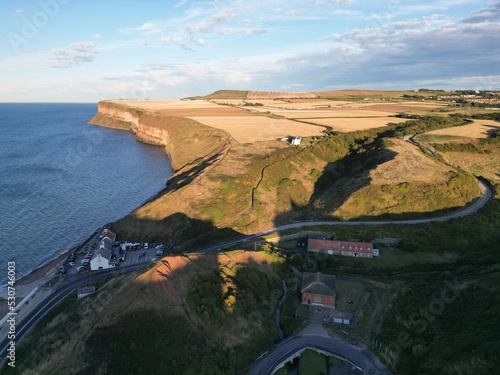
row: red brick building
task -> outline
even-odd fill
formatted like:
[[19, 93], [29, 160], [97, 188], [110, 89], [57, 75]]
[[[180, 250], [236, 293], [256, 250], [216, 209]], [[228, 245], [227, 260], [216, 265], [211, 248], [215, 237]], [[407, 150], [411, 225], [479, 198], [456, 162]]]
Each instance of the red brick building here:
[[329, 240], [313, 239], [309, 238], [307, 242], [307, 247], [309, 252], [322, 252], [326, 253], [330, 255], [337, 255], [359, 257], [366, 257], [370, 258], [373, 257], [373, 246], [371, 242], [355, 242], [347, 241]]
[[328, 307], [335, 307], [336, 287], [336, 279], [334, 275], [328, 275], [318, 272], [316, 273], [303, 273], [301, 288], [301, 301], [303, 304], [314, 305], [320, 305]]

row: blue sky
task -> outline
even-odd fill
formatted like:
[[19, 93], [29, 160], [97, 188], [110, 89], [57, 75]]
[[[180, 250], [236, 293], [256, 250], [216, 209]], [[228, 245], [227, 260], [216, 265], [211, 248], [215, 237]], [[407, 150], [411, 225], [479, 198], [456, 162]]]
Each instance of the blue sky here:
[[384, 89], [412, 89], [424, 87], [446, 89], [500, 89], [500, 0], [380, 0], [270, 0], [266, 1], [120, 0], [8, 0], [0, 3], [0, 101], [77, 101], [92, 102], [113, 98], [176, 98], [207, 94], [219, 89], [314, 91], [349, 88]]

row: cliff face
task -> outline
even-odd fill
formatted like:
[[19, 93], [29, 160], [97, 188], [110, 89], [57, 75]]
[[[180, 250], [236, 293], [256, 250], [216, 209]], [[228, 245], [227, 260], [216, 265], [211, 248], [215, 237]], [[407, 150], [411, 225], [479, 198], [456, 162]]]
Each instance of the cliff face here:
[[193, 120], [181, 117], [170, 116], [109, 101], [98, 102], [98, 113], [88, 122], [92, 124], [132, 131], [138, 140], [150, 144], [164, 147], [171, 160], [173, 169], [178, 170], [193, 163], [197, 160], [205, 158], [222, 151], [226, 144], [226, 137], [224, 133], [216, 129], [204, 125]]

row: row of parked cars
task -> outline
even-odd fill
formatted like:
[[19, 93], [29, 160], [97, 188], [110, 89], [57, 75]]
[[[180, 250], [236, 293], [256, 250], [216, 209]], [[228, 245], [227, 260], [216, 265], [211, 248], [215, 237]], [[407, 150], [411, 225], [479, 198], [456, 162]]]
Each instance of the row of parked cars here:
[[71, 267], [75, 266], [76, 256], [74, 253], [71, 253], [68, 257], [68, 258], [64, 265], [63, 265], [58, 268], [58, 272], [62, 274], [66, 274], [68, 269]]

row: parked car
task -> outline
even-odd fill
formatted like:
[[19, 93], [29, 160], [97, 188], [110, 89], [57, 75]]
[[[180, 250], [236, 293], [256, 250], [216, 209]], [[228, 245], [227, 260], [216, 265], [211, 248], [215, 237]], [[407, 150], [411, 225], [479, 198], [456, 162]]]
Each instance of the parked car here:
[[72, 261], [71, 261], [67, 263], [69, 264], [68, 265], [71, 267], [72, 267], [76, 264]]
[[81, 262], [82, 265], [86, 265], [90, 263], [90, 260], [88, 259], [83, 259]]
[[77, 268], [77, 272], [80, 272], [86, 269], [88, 267], [81, 265], [83, 266], [78, 266]]

